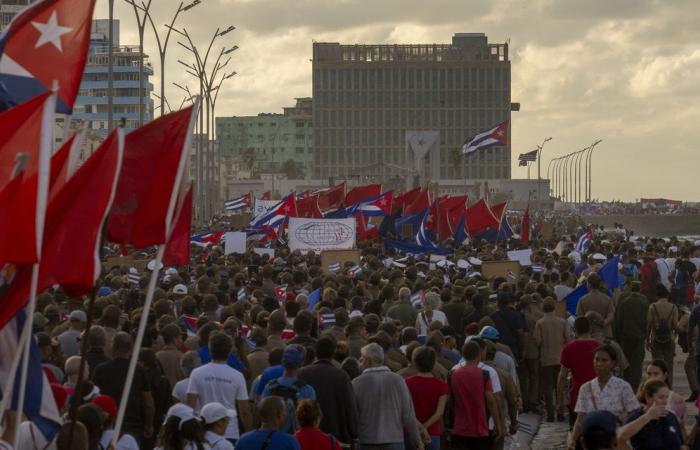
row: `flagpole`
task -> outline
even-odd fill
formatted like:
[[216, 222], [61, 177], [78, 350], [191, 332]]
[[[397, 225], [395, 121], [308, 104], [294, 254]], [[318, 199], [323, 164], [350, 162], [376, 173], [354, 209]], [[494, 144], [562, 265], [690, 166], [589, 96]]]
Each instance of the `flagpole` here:
[[[21, 353], [25, 354], [22, 361], [19, 393], [17, 411], [19, 416], [15, 424], [15, 428], [14, 432], [15, 438], [14, 447], [17, 448], [19, 433], [19, 428], [22, 421], [20, 419], [24, 409], [25, 395], [28, 373], [28, 368], [30, 356], [31, 342], [31, 338], [27, 338], [24, 344], [24, 348]], [[33, 312], [36, 306], [37, 289], [38, 285], [39, 269], [39, 262], [32, 265], [32, 273], [30, 289], [30, 296], [29, 303], [26, 309], [27, 316], [23, 326], [23, 334], [25, 329], [31, 330], [33, 326]], [[11, 395], [6, 396], [11, 398]]]
[[[4, 430], [3, 421], [5, 412], [9, 410], [10, 401], [13, 396], [9, 395], [12, 391], [20, 361], [23, 354], [23, 351], [17, 351], [13, 357], [8, 376], [8, 378], [5, 383], [2, 392], [8, 393], [8, 395], [4, 395], [0, 404], [0, 435]], [[29, 327], [23, 327], [17, 347], [18, 348], [24, 348], [28, 339], [31, 334]]]

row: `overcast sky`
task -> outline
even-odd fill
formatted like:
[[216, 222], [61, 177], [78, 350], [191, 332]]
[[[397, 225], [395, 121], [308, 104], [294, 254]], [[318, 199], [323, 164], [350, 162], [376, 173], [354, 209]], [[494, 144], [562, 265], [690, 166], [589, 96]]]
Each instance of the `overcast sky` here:
[[[595, 152], [593, 164], [593, 194], [595, 198], [631, 200], [654, 196], [700, 202], [698, 182], [700, 121], [700, 10], [696, 0], [254, 0], [202, 0], [201, 5], [181, 14], [176, 25], [186, 27], [199, 47], [205, 47], [216, 27], [235, 25], [237, 29], [219, 40], [220, 45], [239, 45], [229, 66], [239, 74], [225, 83], [217, 103], [217, 115], [252, 115], [262, 112], [281, 112], [281, 107], [293, 105], [295, 97], [311, 96], [311, 59], [313, 41], [352, 43], [449, 43], [455, 32], [485, 32], [491, 43], [509, 41], [512, 66], [512, 101], [521, 103], [521, 111], [512, 114], [513, 178], [526, 178], [526, 169], [517, 167], [517, 154], [531, 150], [546, 136], [553, 136], [543, 152], [542, 171], [546, 171], [550, 159], [587, 146], [598, 138], [604, 140]], [[175, 109], [184, 96], [171, 82], [195, 86], [195, 82], [185, 74], [177, 59], [193, 60], [176, 44], [177, 36], [172, 35], [166, 67], [166, 96]], [[121, 44], [138, 44], [138, 37], [133, 9], [123, 1], [116, 0], [115, 17], [121, 20]], [[170, 20], [177, 7], [178, 0], [153, 0], [153, 17], [160, 25]], [[145, 48], [159, 74], [158, 52], [152, 30], [146, 30]], [[98, 0], [96, 18], [107, 18], [107, 0]], [[153, 80], [159, 94], [159, 83]]]

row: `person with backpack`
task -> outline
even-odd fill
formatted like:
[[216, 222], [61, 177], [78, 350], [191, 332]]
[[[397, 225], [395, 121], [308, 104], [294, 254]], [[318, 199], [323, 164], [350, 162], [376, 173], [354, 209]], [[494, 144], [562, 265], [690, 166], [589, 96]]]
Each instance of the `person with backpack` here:
[[258, 412], [261, 422], [260, 428], [249, 432], [242, 435], [235, 447], [236, 450], [300, 450], [299, 444], [295, 437], [279, 430], [287, 422], [286, 407], [283, 398], [272, 395], [262, 399], [258, 407]]
[[276, 396], [282, 398], [286, 408], [286, 421], [279, 430], [292, 434], [298, 429], [298, 425], [296, 421], [296, 411], [298, 402], [303, 399], [316, 400], [316, 393], [312, 386], [298, 378], [298, 373], [300, 368], [305, 360], [305, 349], [301, 345], [295, 344], [290, 344], [285, 348], [282, 359], [282, 364], [284, 371], [282, 376], [269, 382], [266, 386], [261, 397]]
[[669, 386], [673, 378], [673, 361], [675, 353], [675, 338], [679, 317], [678, 306], [669, 302], [669, 291], [663, 284], [659, 283], [656, 287], [656, 292], [658, 300], [650, 306], [647, 315], [647, 325], [646, 336], [647, 348], [651, 351], [653, 359], [660, 359], [664, 360], [669, 368]]

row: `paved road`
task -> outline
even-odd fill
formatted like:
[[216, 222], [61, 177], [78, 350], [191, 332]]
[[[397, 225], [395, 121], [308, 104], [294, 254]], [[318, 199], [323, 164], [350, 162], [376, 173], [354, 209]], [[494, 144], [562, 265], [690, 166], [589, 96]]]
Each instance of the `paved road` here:
[[[548, 423], [540, 418], [540, 426], [529, 446], [532, 450], [560, 450], [566, 448], [566, 444], [568, 429], [568, 423]], [[683, 353], [678, 346], [674, 366], [674, 378], [673, 383], [675, 392], [686, 398], [690, 395], [690, 391], [683, 366], [688, 354]], [[686, 425], [689, 432], [694, 422], [692, 418], [697, 414], [697, 410], [694, 404], [687, 403], [688, 409], [688, 418]], [[522, 448], [528, 448], [527, 439], [519, 439]], [[645, 366], [651, 359], [651, 354], [647, 352]], [[529, 418], [529, 421], [535, 421], [535, 418]]]

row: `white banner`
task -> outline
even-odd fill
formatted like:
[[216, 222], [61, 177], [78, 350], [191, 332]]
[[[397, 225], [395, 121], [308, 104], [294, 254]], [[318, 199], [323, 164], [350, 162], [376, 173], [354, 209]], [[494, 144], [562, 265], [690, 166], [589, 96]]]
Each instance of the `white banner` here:
[[344, 249], [350, 249], [354, 248], [356, 239], [356, 223], [354, 218], [338, 219], [320, 219], [290, 218], [288, 227], [289, 245], [291, 251], [299, 250], [304, 251], [312, 250], [318, 253], [323, 250]]
[[508, 259], [512, 261], [518, 261], [521, 266], [531, 266], [531, 260], [532, 250], [528, 248], [528, 249], [509, 251], [507, 253]]
[[247, 234], [244, 232], [225, 232], [225, 254], [239, 253], [242, 254], [246, 252], [246, 240]]
[[267, 212], [280, 201], [278, 200], [263, 200], [256, 198], [255, 200], [253, 212], [253, 218], [256, 218], [263, 214]]

